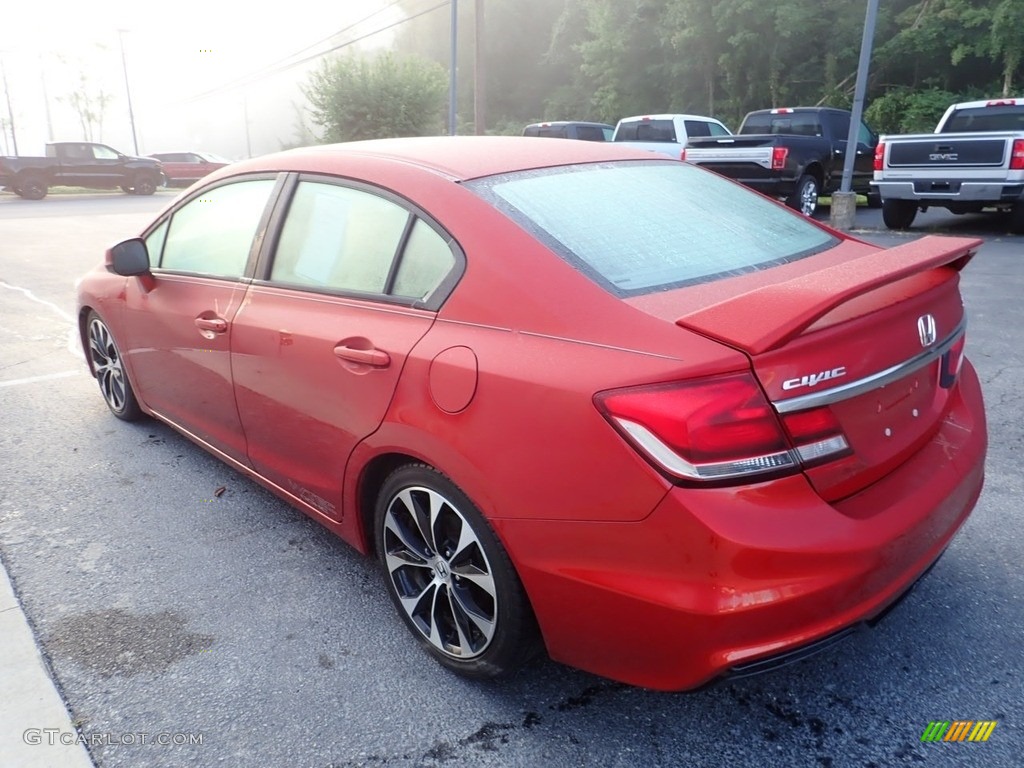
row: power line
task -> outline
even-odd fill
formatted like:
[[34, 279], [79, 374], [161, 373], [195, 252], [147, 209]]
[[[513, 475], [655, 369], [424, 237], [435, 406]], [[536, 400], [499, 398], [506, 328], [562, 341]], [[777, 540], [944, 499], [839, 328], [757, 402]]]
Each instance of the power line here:
[[[369, 38], [450, 4], [451, 0], [444, 0], [436, 5], [375, 30], [325, 50], [294, 61], [289, 61], [292, 57], [287, 58], [280, 64], [271, 66], [257, 72], [184, 100], [180, 103], [190, 103], [204, 99], [210, 96], [239, 88], [299, 66], [320, 57], [355, 44]], [[347, 30], [341, 30], [325, 39], [329, 40]], [[304, 49], [305, 50], [320, 44], [323, 40]], [[383, 10], [392, 7], [398, 3], [393, 3]], [[345, 29], [351, 29], [353, 25]]]

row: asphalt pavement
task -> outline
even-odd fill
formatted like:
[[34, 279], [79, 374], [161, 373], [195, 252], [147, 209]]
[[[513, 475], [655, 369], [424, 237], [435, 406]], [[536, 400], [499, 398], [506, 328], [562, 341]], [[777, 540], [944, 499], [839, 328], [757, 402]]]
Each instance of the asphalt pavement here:
[[[729, 681], [689, 694], [661, 694], [620, 685], [541, 660], [502, 683], [469, 683], [443, 671], [418, 650], [385, 595], [380, 570], [310, 520], [158, 423], [124, 424], [109, 415], [73, 341], [74, 284], [112, 242], [135, 234], [174, 194], [163, 192], [152, 198], [104, 195], [25, 201], [0, 194], [0, 555], [0, 600], [0, 766], [399, 766], [637, 766], [875, 768], [894, 766], [1019, 766], [1024, 752], [1024, 596], [1021, 456], [1024, 451], [1023, 329], [1024, 238], [1006, 235], [991, 218], [928, 212], [908, 235], [883, 232], [877, 211], [859, 210], [856, 235], [888, 245], [934, 231], [985, 237], [986, 243], [962, 276], [969, 322], [968, 352], [984, 381], [991, 435], [986, 487], [977, 509], [932, 573], [882, 624], [817, 657], [757, 678]], [[995, 720], [998, 724], [985, 743], [926, 743], [921, 734], [935, 720]]]

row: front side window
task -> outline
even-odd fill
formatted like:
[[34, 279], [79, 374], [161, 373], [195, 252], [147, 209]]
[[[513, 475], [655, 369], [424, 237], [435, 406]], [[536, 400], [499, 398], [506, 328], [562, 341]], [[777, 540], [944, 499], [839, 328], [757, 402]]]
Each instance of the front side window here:
[[94, 145], [92, 148], [92, 153], [96, 159], [118, 159], [119, 156], [117, 152], [110, 148], [103, 145]]
[[482, 179], [466, 184], [615, 296], [633, 296], [733, 276], [792, 261], [832, 247], [838, 242], [832, 235], [800, 216], [729, 181], [689, 164], [654, 160], [604, 163], [525, 171]]
[[254, 237], [275, 184], [273, 178], [234, 182], [213, 188], [192, 199], [172, 214], [159, 266], [163, 269], [221, 277], [236, 278], [244, 275]]

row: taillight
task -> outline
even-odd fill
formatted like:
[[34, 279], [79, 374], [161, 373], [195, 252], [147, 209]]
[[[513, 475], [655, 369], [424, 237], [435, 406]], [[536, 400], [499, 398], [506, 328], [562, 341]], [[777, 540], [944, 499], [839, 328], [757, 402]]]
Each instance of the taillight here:
[[[788, 428], [793, 439], [791, 444], [778, 417], [751, 374], [741, 373], [689, 381], [630, 388], [599, 393], [595, 398], [596, 405], [611, 423], [656, 466], [679, 478], [699, 481], [761, 479], [765, 476], [796, 472], [804, 461], [819, 459], [848, 449], [837, 423], [820, 421]], [[810, 455], [803, 457], [806, 448]]]
[[774, 147], [772, 151], [771, 166], [771, 170], [784, 170], [788, 154], [788, 148], [784, 147]]
[[684, 162], [685, 162], [686, 158], [686, 151], [685, 147], [681, 149], [680, 156], [680, 160]]
[[832, 460], [848, 452], [849, 447], [837, 418], [828, 407], [820, 407], [809, 410], [785, 414], [782, 418], [783, 422], [802, 464], [806, 467], [828, 460]]
[[1014, 139], [1012, 147], [1009, 168], [1012, 170], [1024, 170], [1024, 139]]
[[884, 158], [885, 144], [880, 142], [876, 145], [874, 153], [873, 170], [876, 171], [882, 171], [884, 168]]
[[966, 336], [962, 334], [940, 358], [940, 364], [939, 385], [944, 389], [951, 389], [956, 382], [963, 362]]

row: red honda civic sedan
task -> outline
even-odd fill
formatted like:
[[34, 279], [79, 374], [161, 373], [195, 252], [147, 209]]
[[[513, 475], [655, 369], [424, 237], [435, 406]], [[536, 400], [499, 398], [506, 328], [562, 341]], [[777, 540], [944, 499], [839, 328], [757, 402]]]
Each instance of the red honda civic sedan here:
[[175, 201], [137, 237], [116, 245], [80, 285], [80, 334], [106, 404], [119, 419], [155, 416], [381, 562], [387, 591], [414, 637], [442, 664], [469, 677], [490, 677], [515, 668], [542, 648], [555, 660], [631, 684], [666, 690], [690, 689], [721, 675], [756, 672], [813, 651], [884, 614], [940, 556], [975, 504], [982, 486], [987, 428], [978, 377], [964, 356], [965, 320], [958, 278], [980, 241], [929, 236], [888, 250], [843, 235], [703, 169], [611, 144], [518, 138], [471, 137], [386, 140], [289, 151], [232, 165]]

